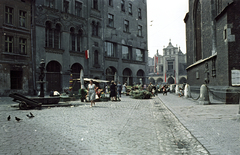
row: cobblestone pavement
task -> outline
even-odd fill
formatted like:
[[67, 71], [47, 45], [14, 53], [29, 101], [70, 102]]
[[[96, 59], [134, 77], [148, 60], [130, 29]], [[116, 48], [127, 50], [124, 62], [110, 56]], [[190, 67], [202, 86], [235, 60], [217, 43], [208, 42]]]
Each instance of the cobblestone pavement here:
[[210, 153], [212, 155], [240, 155], [240, 120], [239, 116], [237, 116], [239, 108], [239, 104], [218, 104], [202, 105], [198, 105], [198, 102], [188, 99], [181, 97], [181, 98], [174, 94], [169, 93], [167, 96], [160, 94], [158, 96], [163, 103], [175, 114], [178, 119], [199, 141]]
[[[0, 105], [0, 133], [1, 137], [0, 142], [0, 155], [19, 154], [25, 155], [70, 154], [76, 155], [95, 154], [118, 154], [123, 155], [127, 154], [170, 155], [189, 154], [200, 155], [210, 154], [206, 150], [181, 124], [157, 97], [149, 100], [138, 100], [123, 96], [121, 102], [97, 102], [95, 107], [90, 108], [88, 103], [78, 106], [66, 107], [48, 108], [40, 110], [18, 110], [5, 104]], [[30, 119], [25, 116], [31, 112], [36, 116]], [[24, 119], [18, 122], [14, 118], [15, 116]], [[8, 115], [11, 115], [12, 119], [7, 121]]]

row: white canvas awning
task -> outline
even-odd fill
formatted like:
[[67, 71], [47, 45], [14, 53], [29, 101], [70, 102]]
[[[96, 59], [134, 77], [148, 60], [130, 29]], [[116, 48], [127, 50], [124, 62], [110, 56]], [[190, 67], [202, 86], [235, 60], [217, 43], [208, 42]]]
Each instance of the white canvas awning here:
[[[110, 82], [109, 81], [97, 79], [88, 78], [84, 78], [84, 81], [88, 81], [93, 80], [93, 82], [104, 83]], [[80, 78], [76, 79], [74, 79], [72, 80], [80, 81]]]

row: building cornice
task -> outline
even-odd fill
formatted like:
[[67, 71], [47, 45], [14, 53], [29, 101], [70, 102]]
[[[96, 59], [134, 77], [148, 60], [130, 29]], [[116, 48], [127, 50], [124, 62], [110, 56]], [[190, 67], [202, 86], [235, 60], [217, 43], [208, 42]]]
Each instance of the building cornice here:
[[217, 53], [215, 53], [215, 54], [211, 56], [204, 59], [202, 59], [187, 67], [186, 70], [187, 70], [195, 66], [205, 62], [206, 61], [213, 58], [217, 56]]

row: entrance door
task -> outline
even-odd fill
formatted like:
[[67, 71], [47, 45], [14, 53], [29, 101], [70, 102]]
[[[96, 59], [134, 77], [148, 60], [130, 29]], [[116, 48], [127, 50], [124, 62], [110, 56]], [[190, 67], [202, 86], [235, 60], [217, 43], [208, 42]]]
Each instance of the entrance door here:
[[46, 68], [47, 72], [46, 76], [47, 86], [47, 92], [53, 91], [57, 91], [61, 92], [62, 90], [61, 73], [60, 75], [61, 68], [61, 64], [56, 61], [52, 61], [48, 63]]

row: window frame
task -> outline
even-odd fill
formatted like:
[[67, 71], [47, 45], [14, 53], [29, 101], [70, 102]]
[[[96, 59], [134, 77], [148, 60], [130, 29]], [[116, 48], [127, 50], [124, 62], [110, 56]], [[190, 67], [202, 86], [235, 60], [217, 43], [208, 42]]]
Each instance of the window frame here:
[[[6, 35], [5, 38], [5, 42], [4, 40], [5, 46], [5, 52], [12, 53], [14, 53], [13, 48], [14, 41], [14, 37], [12, 36]], [[11, 41], [10, 39], [11, 37]]]
[[129, 29], [130, 25], [129, 27], [129, 21], [128, 20], [124, 20], [124, 32], [125, 32], [129, 33]]
[[124, 12], [125, 12], [125, 0], [121, 0], [121, 11]]
[[[136, 51], [135, 55], [136, 53], [136, 61], [140, 61], [143, 62], [144, 60], [144, 51], [141, 49], [136, 48], [135, 53]], [[138, 59], [138, 52], [139, 50], [140, 52], [139, 56], [140, 55], [142, 56], [140, 58], [142, 59]]]
[[106, 56], [109, 57], [115, 57], [116, 53], [115, 55], [116, 51], [116, 44], [115, 43], [106, 41], [105, 44], [105, 48]]
[[27, 22], [26, 18], [27, 12], [22, 10], [19, 10], [19, 26], [22, 27], [26, 27], [26, 20]]
[[[131, 60], [132, 60], [132, 48], [129, 46], [122, 45], [122, 59]], [[126, 50], [124, 51], [125, 50], [123, 49], [127, 49], [127, 54], [126, 51]], [[125, 54], [123, 53], [125, 52], [126, 54]], [[125, 55], [126, 55], [126, 57], [124, 56]]]
[[19, 38], [19, 54], [27, 55], [27, 39], [25, 38]]
[[142, 19], [142, 17], [141, 8], [138, 8], [138, 19]]
[[13, 20], [14, 12], [14, 8], [7, 6], [5, 6], [5, 22], [6, 24], [10, 24], [13, 25]]
[[68, 13], [69, 13], [69, 1], [68, 0], [64, 0], [64, 1], [63, 5], [64, 3], [63, 8], [63, 12]]
[[[110, 27], [114, 27], [114, 15], [110, 14], [108, 14], [108, 26]], [[110, 19], [110, 17], [111, 17], [111, 18]]]
[[92, 8], [96, 10], [98, 10], [98, 0], [92, 0]]
[[144, 36], [142, 34], [142, 26], [140, 25], [138, 25], [138, 34], [136, 34], [140, 37]]
[[129, 15], [133, 15], [132, 9], [132, 5], [133, 4], [129, 3], [128, 8], [128, 13]]
[[82, 3], [78, 1], [75, 1], [75, 15], [79, 17], [82, 17]]
[[113, 0], [109, 0], [108, 5], [112, 7], [113, 7]]

